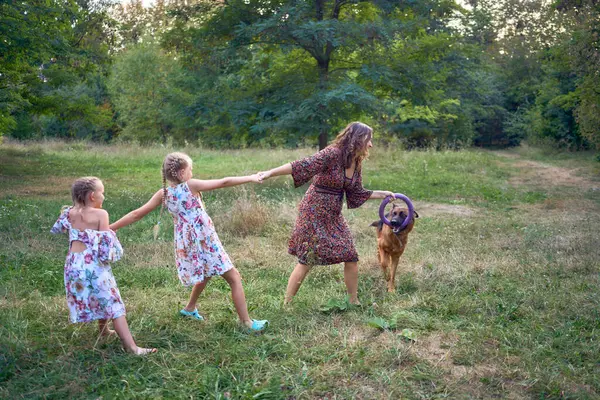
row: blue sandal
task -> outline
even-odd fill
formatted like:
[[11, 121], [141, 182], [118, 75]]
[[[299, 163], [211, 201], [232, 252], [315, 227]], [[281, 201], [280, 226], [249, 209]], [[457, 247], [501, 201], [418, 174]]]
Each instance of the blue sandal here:
[[269, 324], [269, 321], [267, 320], [252, 320], [252, 325], [248, 329], [255, 332], [259, 332], [264, 330]]
[[203, 317], [199, 314], [197, 309], [195, 309], [192, 311], [188, 311], [184, 309], [180, 310], [180, 315], [187, 317], [189, 317], [199, 321], [203, 321], [204, 319], [204, 317]]

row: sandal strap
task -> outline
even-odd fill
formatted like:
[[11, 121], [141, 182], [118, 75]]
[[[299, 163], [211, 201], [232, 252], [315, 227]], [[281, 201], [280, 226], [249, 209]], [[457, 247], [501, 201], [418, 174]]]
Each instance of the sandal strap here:
[[269, 322], [268, 320], [252, 320], [252, 324], [251, 329], [255, 331], [259, 331], [264, 329], [268, 326]]

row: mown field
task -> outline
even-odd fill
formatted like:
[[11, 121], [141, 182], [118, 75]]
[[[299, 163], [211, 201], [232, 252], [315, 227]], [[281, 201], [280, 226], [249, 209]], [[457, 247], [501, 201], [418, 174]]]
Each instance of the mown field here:
[[[401, 192], [412, 198], [420, 215], [401, 261], [396, 293], [388, 294], [377, 261], [374, 227], [379, 201], [371, 201], [358, 210], [344, 210], [361, 256], [359, 290], [362, 307], [344, 307], [343, 266], [314, 267], [291, 307], [283, 307], [283, 292], [296, 259], [287, 254], [287, 243], [296, 215], [296, 206], [306, 188], [294, 189], [289, 177], [204, 193], [204, 200], [223, 243], [242, 274], [251, 316], [272, 322], [264, 335], [246, 334], [238, 325], [225, 280], [213, 279], [199, 300], [199, 309], [208, 319], [202, 323], [178, 317], [190, 293], [177, 280], [172, 251], [172, 224], [165, 215], [159, 239], [154, 242], [151, 229], [159, 217], [157, 212], [118, 233], [127, 255], [112, 267], [127, 307], [129, 324], [139, 345], [158, 347], [159, 353], [142, 358], [124, 354], [117, 339], [97, 340], [95, 324], [69, 325], [62, 270], [67, 247], [66, 237], [54, 237], [48, 233], [62, 206], [70, 203], [69, 186], [76, 177], [95, 174], [105, 182], [105, 207], [114, 220], [146, 201], [161, 185], [161, 158], [173, 149], [106, 146], [49, 142], [29, 144], [7, 143], [0, 145], [0, 398], [107, 398], [292, 399], [574, 398], [600, 399], [600, 165], [590, 153], [557, 153], [526, 147], [503, 151], [405, 152], [398, 149], [374, 149], [364, 166], [363, 180], [366, 188]], [[219, 151], [185, 148], [195, 161], [194, 173], [199, 179], [253, 173], [311, 154], [312, 149]]]

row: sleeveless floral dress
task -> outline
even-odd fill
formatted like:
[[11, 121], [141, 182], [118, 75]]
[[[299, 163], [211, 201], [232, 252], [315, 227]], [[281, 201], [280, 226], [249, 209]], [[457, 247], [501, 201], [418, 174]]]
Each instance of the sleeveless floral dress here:
[[223, 274], [234, 267], [221, 242], [218, 237], [211, 219], [206, 212], [201, 198], [192, 193], [186, 181], [174, 187], [167, 187], [167, 196], [166, 203], [168, 211], [174, 216], [174, 232], [175, 256], [179, 279], [184, 286], [191, 286], [204, 281], [205, 278]]
[[349, 228], [342, 214], [343, 199], [345, 193], [347, 205], [349, 209], [360, 207], [371, 196], [372, 191], [364, 189], [362, 185], [362, 176], [360, 166], [356, 167], [352, 177], [345, 177], [345, 168], [341, 150], [335, 147], [330, 146], [309, 157], [292, 162], [292, 175], [295, 187], [303, 185], [312, 179], [312, 183], [299, 205], [299, 212], [292, 235], [289, 242], [288, 253], [297, 256], [300, 263], [306, 265], [327, 265], [345, 262], [358, 262], [358, 257]]
[[64, 278], [67, 302], [71, 323], [86, 322], [102, 319], [111, 320], [127, 314], [109, 263], [117, 261], [122, 257], [123, 251], [120, 243], [113, 231], [99, 231], [90, 229], [80, 230], [73, 228], [69, 220], [69, 213], [72, 206], [63, 211], [51, 230], [52, 234], [69, 233], [69, 244], [73, 241], [79, 241], [86, 245], [86, 250], [75, 254], [69, 250], [64, 267]]

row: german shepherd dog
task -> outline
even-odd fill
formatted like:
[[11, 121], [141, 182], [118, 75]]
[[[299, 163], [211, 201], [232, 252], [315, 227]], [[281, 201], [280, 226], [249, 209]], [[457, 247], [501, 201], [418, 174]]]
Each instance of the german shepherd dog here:
[[415, 210], [413, 218], [404, 229], [400, 230], [400, 227], [408, 216], [408, 209], [400, 207], [399, 205], [393, 203], [392, 208], [386, 217], [390, 221], [392, 226], [385, 225], [381, 220], [373, 222], [371, 225], [377, 227], [378, 258], [387, 283], [388, 292], [395, 292], [395, 277], [399, 260], [405, 249], [408, 241], [408, 234], [412, 231], [414, 224], [414, 219], [419, 217]]

